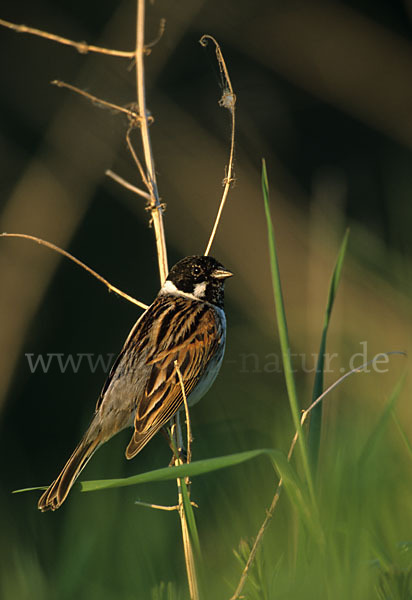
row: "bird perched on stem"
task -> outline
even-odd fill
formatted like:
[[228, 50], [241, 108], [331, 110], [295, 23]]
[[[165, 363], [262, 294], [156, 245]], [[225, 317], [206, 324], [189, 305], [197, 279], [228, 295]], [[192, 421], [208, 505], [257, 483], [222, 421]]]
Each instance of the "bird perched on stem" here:
[[190, 256], [179, 261], [172, 269], [154, 301], [136, 322], [112, 368], [100, 395], [93, 418], [85, 434], [59, 475], [39, 499], [38, 507], [41, 511], [56, 510], [62, 505], [79, 475], [97, 449], [116, 434], [127, 427], [134, 427], [134, 432], [125, 452], [127, 460], [133, 458], [163, 426], [167, 424], [183, 406], [183, 394], [176, 367], [180, 370], [188, 404], [193, 405], [207, 392], [218, 374], [224, 355], [226, 336], [226, 320], [224, 310], [224, 282], [233, 274], [210, 256]]

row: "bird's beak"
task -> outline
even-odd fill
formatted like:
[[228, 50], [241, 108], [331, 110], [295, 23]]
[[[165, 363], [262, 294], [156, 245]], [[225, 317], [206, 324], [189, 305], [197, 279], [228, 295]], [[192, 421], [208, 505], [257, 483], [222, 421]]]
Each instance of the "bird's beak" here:
[[217, 269], [213, 271], [212, 276], [217, 279], [225, 279], [233, 276], [233, 273], [227, 270], [223, 269]]

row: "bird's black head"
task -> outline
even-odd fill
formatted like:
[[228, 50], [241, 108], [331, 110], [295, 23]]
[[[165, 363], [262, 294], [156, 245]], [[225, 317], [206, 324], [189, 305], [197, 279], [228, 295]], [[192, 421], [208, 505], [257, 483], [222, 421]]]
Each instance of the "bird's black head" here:
[[223, 265], [213, 258], [208, 256], [190, 256], [181, 260], [171, 269], [163, 287], [161, 293], [177, 294], [182, 293], [187, 294], [198, 300], [203, 300], [211, 303], [219, 307], [223, 308], [224, 298], [224, 285], [226, 278], [234, 275], [223, 267]]

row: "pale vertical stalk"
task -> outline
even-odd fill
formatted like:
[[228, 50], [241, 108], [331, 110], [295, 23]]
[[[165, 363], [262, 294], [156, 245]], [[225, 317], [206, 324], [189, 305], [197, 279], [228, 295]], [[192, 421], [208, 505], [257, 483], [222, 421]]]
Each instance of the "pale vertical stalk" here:
[[178, 490], [178, 496], [179, 514], [181, 523], [182, 535], [184, 550], [186, 568], [189, 588], [190, 598], [192, 600], [198, 600], [200, 599], [196, 573], [193, 549], [188, 528], [184, 505], [180, 479], [177, 480]]
[[145, 0], [138, 0], [137, 7], [136, 48], [135, 54], [136, 60], [137, 93], [140, 119], [140, 130], [149, 186], [150, 200], [149, 206], [154, 229], [158, 258], [160, 278], [162, 285], [168, 274], [168, 266], [166, 245], [162, 214], [163, 210], [160, 201], [158, 191], [152, 150], [149, 132], [149, 125], [146, 105], [145, 88], [144, 57], [145, 52], [144, 37], [145, 9]]
[[187, 438], [187, 457], [186, 462], [189, 463], [191, 462], [191, 444], [193, 440], [191, 428], [190, 416], [188, 403], [186, 394], [182, 375], [178, 365], [177, 359], [174, 363], [176, 372], [177, 373], [182, 392], [183, 400], [185, 411], [186, 420]]
[[231, 114], [231, 137], [229, 161], [226, 174], [224, 181], [224, 189], [216, 218], [209, 239], [204, 255], [207, 256], [210, 252], [220, 221], [223, 210], [231, 185], [234, 180], [233, 170], [234, 162], [235, 126], [235, 116], [236, 96], [234, 92], [229, 74], [220, 46], [215, 38], [210, 35], [206, 34], [201, 37], [200, 42], [205, 47], [210, 39], [215, 44], [216, 56], [220, 72], [224, 81], [224, 85], [223, 94], [219, 102], [219, 106], [223, 107], [229, 110]]
[[[181, 524], [182, 536], [187, 577], [190, 596], [190, 600], [200, 600], [193, 548], [193, 546], [188, 527], [182, 489], [182, 480], [177, 477], [178, 503], [178, 511]], [[182, 436], [179, 414], [178, 412], [175, 417], [175, 429], [174, 434], [177, 445], [177, 451], [179, 452], [181, 448]], [[182, 460], [178, 455], [173, 463], [177, 466], [183, 464]], [[179, 377], [180, 371], [175, 361], [175, 367]], [[189, 424], [188, 435], [188, 444], [190, 437], [190, 426]], [[179, 379], [184, 391], [183, 382], [180, 375]], [[187, 403], [185, 399], [185, 409], [188, 411]], [[188, 412], [186, 414], [188, 420]]]
[[[163, 209], [159, 198], [152, 150], [149, 133], [149, 122], [146, 105], [144, 70], [144, 55], [145, 51], [144, 38], [145, 8], [145, 0], [138, 0], [137, 5], [136, 52], [136, 62], [137, 92], [140, 122], [140, 128], [146, 173], [146, 182], [150, 196], [149, 207], [155, 233], [160, 277], [162, 285], [167, 276], [168, 270], [167, 253], [162, 215]], [[178, 497], [178, 509], [181, 525], [185, 559], [190, 596], [191, 600], [199, 600], [199, 593], [196, 575], [193, 551], [185, 511], [181, 479], [177, 479]], [[180, 429], [178, 416], [176, 416], [175, 440], [179, 440]], [[181, 460], [178, 456], [175, 460], [175, 464], [181, 464]]]
[[205, 256], [209, 255], [210, 251], [212, 245], [220, 222], [221, 216], [223, 211], [233, 178], [234, 147], [235, 133], [235, 113], [234, 108], [231, 111], [231, 120], [232, 126], [231, 141], [231, 145], [229, 161], [229, 165], [227, 171], [227, 176], [225, 179], [225, 183], [224, 190], [216, 218], [214, 224], [206, 249], [204, 253]]

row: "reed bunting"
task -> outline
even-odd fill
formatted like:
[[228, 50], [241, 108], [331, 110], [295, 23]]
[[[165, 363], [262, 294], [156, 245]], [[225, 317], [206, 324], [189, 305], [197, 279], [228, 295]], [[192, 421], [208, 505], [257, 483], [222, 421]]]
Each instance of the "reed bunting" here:
[[178, 262], [172, 269], [153, 303], [138, 320], [130, 332], [121, 352], [114, 364], [101, 392], [92, 421], [81, 441], [56, 479], [43, 494], [38, 503], [40, 511], [57, 510], [64, 501], [77, 478], [93, 454], [100, 446], [126, 427], [134, 427], [134, 432], [125, 452], [127, 460], [133, 458], [149, 441], [183, 406], [182, 390], [175, 364], [179, 367], [189, 405], [193, 405], [209, 390], [219, 371], [225, 350], [226, 324], [224, 309], [224, 282], [232, 274], [213, 258], [206, 256], [190, 256]]

